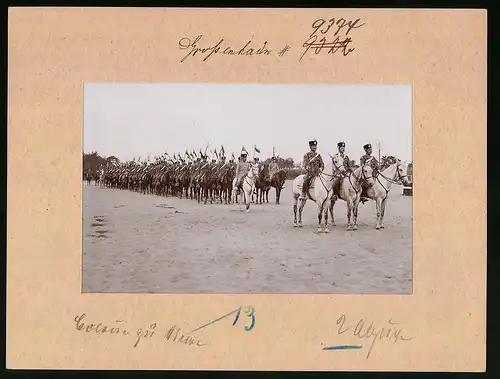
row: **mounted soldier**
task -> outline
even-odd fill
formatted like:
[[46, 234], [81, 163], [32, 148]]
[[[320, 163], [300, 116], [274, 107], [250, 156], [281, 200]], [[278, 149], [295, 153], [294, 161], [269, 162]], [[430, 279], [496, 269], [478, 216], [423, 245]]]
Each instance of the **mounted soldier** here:
[[[342, 141], [337, 143], [338, 151], [334, 156], [335, 162], [338, 158], [343, 161], [343, 168], [345, 169], [339, 177], [337, 177], [334, 183], [334, 196], [339, 196], [339, 193], [342, 181], [344, 177], [350, 175], [353, 169], [351, 162], [349, 158], [345, 153], [345, 142]], [[335, 167], [337, 171], [342, 169], [342, 167]]]
[[[373, 171], [373, 177], [376, 178], [379, 168], [379, 164], [375, 157], [372, 156], [372, 148], [371, 144], [365, 144], [363, 147], [365, 151], [365, 153], [360, 159], [360, 164], [361, 166], [366, 165], [370, 165]], [[362, 186], [361, 200], [363, 203], [367, 201], [368, 200], [366, 190], [366, 186]]]
[[270, 180], [272, 180], [274, 175], [279, 171], [279, 167], [276, 161], [276, 157], [274, 156], [273, 155], [272, 160], [269, 166], [269, 170]]
[[247, 155], [248, 155], [247, 151], [243, 148], [240, 156], [239, 161], [236, 167], [236, 187], [238, 190], [238, 192], [241, 188], [243, 183], [244, 178], [247, 174], [249, 171], [251, 166], [250, 162], [247, 162]]
[[301, 200], [305, 200], [307, 198], [307, 194], [311, 180], [315, 177], [319, 175], [324, 168], [324, 164], [323, 160], [321, 156], [317, 151], [317, 142], [315, 139], [309, 141], [310, 151], [305, 154], [303, 160], [303, 164], [306, 171], [303, 182], [302, 187], [302, 193], [300, 197]]

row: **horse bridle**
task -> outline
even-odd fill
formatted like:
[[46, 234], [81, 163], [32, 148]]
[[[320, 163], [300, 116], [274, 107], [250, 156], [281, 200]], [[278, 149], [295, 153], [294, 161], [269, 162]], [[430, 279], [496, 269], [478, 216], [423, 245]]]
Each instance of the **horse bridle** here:
[[[244, 178], [245, 181], [250, 179], [251, 178], [247, 175], [249, 174], [247, 173]], [[255, 174], [251, 177], [254, 178], [258, 176], [258, 174], [255, 175]], [[253, 166], [249, 171], [249, 173], [252, 169], [253, 171]], [[256, 182], [256, 179], [253, 179], [254, 183]], [[251, 183], [247, 181], [248, 184], [252, 184]]]
[[[397, 163], [396, 169], [397, 175], [399, 179], [397, 180], [389, 178], [388, 177], [384, 175], [377, 168], [377, 173], [385, 179], [390, 183], [395, 184], [403, 184], [403, 178], [407, 178], [408, 174], [403, 176], [399, 173], [399, 168], [401, 165], [401, 163]], [[384, 190], [385, 190], [386, 194], [385, 198], [387, 198], [389, 191], [381, 182], [377, 175], [377, 180]]]
[[393, 177], [392, 179], [387, 177], [384, 175], [378, 170], [377, 169], [377, 173], [389, 182], [393, 184], [403, 184], [403, 179], [408, 177], [408, 175], [404, 175], [402, 176], [399, 171], [399, 167], [401, 166], [401, 163], [397, 163], [396, 170], [398, 178], [398, 180], [395, 180]]
[[[322, 172], [323, 175], [334, 178], [337, 177], [341, 177], [341, 174], [340, 167], [338, 167], [335, 163], [333, 156], [330, 155], [332, 162], [333, 165], [337, 172], [334, 174], [330, 174]], [[321, 175], [319, 175], [320, 180], [322, 184], [327, 192], [328, 194], [332, 189], [333, 191], [333, 187], [331, 190], [327, 190], [327, 188], [325, 184], [321, 178]]]
[[367, 177], [365, 174], [363, 169], [361, 169], [361, 177], [359, 178], [355, 176], [353, 171], [349, 176], [348, 174], [348, 176], [350, 183], [353, 189], [358, 193], [358, 192], [353, 184], [351, 179], [351, 175], [361, 184], [369, 184], [368, 181], [368, 179], [373, 178], [373, 176]]

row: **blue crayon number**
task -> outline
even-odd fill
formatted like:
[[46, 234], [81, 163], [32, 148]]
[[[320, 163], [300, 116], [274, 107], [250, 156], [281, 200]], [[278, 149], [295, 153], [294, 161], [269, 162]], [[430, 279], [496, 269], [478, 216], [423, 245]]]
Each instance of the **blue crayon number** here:
[[[244, 312], [247, 316], [247, 317], [251, 317], [251, 322], [250, 326], [245, 326], [245, 331], [250, 331], [254, 328], [255, 324], [255, 310], [252, 306], [249, 306], [245, 307]], [[234, 320], [232, 324], [232, 327], [236, 325], [239, 319], [241, 313], [242, 307], [240, 306], [239, 308], [232, 312], [236, 312], [236, 315]]]
[[255, 317], [255, 309], [251, 306], [247, 306], [244, 308], [241, 306], [236, 309], [228, 313], [201, 326], [188, 333], [192, 333], [199, 330], [200, 330], [221, 320], [231, 315], [236, 314], [232, 324], [233, 327], [238, 323], [242, 309], [246, 316], [252, 319], [249, 326], [245, 326], [245, 331], [250, 331], [254, 328], [256, 320]]
[[255, 324], [255, 317], [254, 312], [255, 314], [255, 309], [251, 306], [247, 306], [245, 312], [249, 318], [250, 316], [251, 318], [251, 322], [250, 326], [245, 326], [245, 331], [250, 331], [254, 328]]

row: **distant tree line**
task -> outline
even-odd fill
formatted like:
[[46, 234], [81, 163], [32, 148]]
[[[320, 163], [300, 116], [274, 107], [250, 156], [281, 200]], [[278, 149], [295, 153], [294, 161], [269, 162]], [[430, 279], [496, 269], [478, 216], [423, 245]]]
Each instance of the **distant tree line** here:
[[102, 166], [104, 166], [109, 163], [115, 162], [120, 163], [119, 159], [114, 156], [106, 157], [101, 157], [97, 151], [94, 151], [90, 153], [84, 153], [83, 158], [83, 176], [90, 170], [94, 176], [97, 174], [98, 169]]

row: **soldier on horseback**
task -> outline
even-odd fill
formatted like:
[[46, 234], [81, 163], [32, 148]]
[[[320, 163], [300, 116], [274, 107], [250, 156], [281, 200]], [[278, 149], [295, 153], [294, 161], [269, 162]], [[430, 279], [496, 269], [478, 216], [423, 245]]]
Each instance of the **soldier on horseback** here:
[[247, 154], [246, 150], [242, 150], [240, 158], [238, 163], [236, 167], [236, 187], [239, 191], [242, 186], [245, 175], [246, 176], [250, 169], [250, 162], [247, 162]]
[[323, 160], [321, 156], [317, 151], [317, 142], [315, 139], [309, 141], [310, 151], [305, 154], [303, 160], [303, 164], [306, 171], [303, 182], [302, 189], [302, 193], [300, 197], [301, 200], [305, 200], [307, 198], [307, 194], [311, 180], [316, 176], [318, 176], [324, 168], [324, 164]]
[[[334, 159], [338, 157], [341, 158], [338, 160], [343, 160], [343, 164], [345, 171], [340, 176], [335, 179], [334, 186], [334, 196], [339, 196], [340, 187], [342, 182], [342, 179], [346, 176], [350, 174], [353, 170], [350, 159], [345, 153], [345, 142], [338, 142], [337, 147], [338, 145], [338, 152], [334, 155]], [[341, 169], [341, 167], [336, 167], [337, 170]]]
[[[371, 144], [365, 144], [363, 147], [365, 151], [365, 153], [360, 159], [360, 165], [362, 166], [368, 164], [372, 168], [373, 172], [373, 177], [376, 177], [378, 172], [379, 166], [379, 164], [375, 157], [372, 156], [372, 148]], [[366, 186], [362, 186], [361, 200], [363, 203], [367, 201], [368, 200], [367, 195], [367, 190]]]
[[272, 180], [273, 176], [279, 171], [279, 167], [276, 161], [276, 157], [274, 156], [273, 155], [272, 160], [269, 166], [269, 170], [270, 180]]

